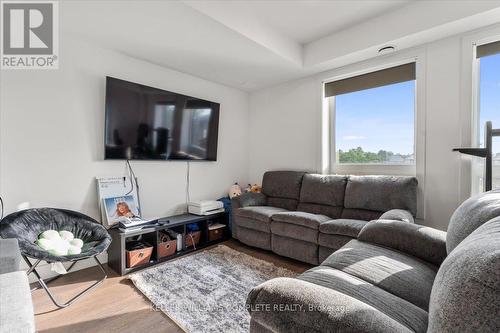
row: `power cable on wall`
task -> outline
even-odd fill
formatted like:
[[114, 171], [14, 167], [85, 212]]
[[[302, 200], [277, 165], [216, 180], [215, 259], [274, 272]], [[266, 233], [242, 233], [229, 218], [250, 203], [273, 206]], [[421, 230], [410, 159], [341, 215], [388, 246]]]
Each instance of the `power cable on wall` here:
[[134, 183], [133, 179], [130, 165], [129, 160], [126, 160], [126, 171], [129, 175], [130, 189], [125, 195], [128, 195], [132, 193], [134, 189]]
[[4, 205], [2, 197], [0, 195], [0, 220], [2, 220], [4, 215]]
[[188, 212], [188, 208], [190, 200], [190, 163], [188, 160], [186, 163], [187, 168], [186, 173], [186, 190], [185, 188], [186, 196], [186, 212]]
[[137, 195], [137, 200], [138, 204], [139, 214], [142, 215], [142, 213], [140, 210], [141, 205], [140, 201], [139, 186], [137, 178], [130, 163], [130, 160], [126, 159], [126, 166], [129, 174], [131, 189], [124, 195], [128, 195], [132, 193], [135, 187]]

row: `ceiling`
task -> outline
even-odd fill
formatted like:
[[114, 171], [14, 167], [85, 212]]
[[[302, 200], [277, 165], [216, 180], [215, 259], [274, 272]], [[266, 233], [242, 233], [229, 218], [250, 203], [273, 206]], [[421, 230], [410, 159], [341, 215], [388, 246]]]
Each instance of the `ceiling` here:
[[[257, 19], [263, 24], [268, 25], [276, 29], [277, 31], [301, 44], [305, 44], [357, 24], [373, 17], [378, 16], [415, 0], [374, 0], [370, 1], [362, 0], [339, 0], [335, 1], [313, 0], [292, 0], [286, 1], [236, 1], [237, 5], [243, 10], [252, 11]], [[228, 1], [219, 1], [226, 4]]]
[[294, 0], [242, 1], [214, 0], [210, 1], [188, 0], [179, 1], [157, 0], [135, 1], [96, 0], [92, 1], [61, 1], [61, 31], [91, 42], [146, 61], [246, 91], [254, 91], [286, 81], [377, 56], [377, 49], [384, 45], [393, 44], [399, 50], [500, 21], [500, 1], [483, 0], [429, 1], [398, 0], [308, 1]]

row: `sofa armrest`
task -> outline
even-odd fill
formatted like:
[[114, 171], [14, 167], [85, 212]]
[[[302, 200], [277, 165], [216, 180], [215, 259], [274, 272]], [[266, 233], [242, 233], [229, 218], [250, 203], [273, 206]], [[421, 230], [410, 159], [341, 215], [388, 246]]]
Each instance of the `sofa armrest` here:
[[8, 239], [0, 239], [0, 274], [8, 273], [20, 270], [20, 252], [17, 239], [10, 238]]
[[244, 193], [237, 197], [232, 198], [231, 201], [232, 209], [233, 211], [239, 208], [242, 208], [252, 206], [265, 206], [267, 202], [267, 199], [265, 195], [261, 193], [257, 193], [247, 192], [249, 193]]
[[412, 214], [409, 211], [401, 209], [391, 209], [380, 216], [379, 220], [393, 220], [405, 222], [410, 223], [415, 223], [414, 218]]
[[446, 232], [416, 224], [412, 224], [405, 222], [390, 220], [376, 220], [370, 222], [363, 227], [358, 236], [358, 240], [373, 243], [398, 250], [416, 257], [433, 264], [439, 266], [446, 257]]

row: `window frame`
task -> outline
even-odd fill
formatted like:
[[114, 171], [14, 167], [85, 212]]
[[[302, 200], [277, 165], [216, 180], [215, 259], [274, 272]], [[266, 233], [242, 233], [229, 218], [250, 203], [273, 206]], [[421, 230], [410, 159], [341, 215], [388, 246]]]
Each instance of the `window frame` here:
[[[416, 158], [414, 164], [394, 163], [343, 163], [337, 162], [336, 131], [335, 123], [336, 117], [336, 107], [334, 106], [336, 102], [336, 96], [329, 97], [325, 97], [328, 101], [328, 108], [329, 106], [331, 132], [330, 157], [331, 159], [330, 164], [337, 173], [346, 173], [342, 171], [356, 169], [362, 172], [369, 172], [372, 170], [375, 172], [386, 172], [386, 169], [390, 169], [389, 174], [415, 175], [416, 171]], [[417, 87], [417, 83], [415, 79], [413, 116], [413, 155], [416, 156], [416, 123], [417, 119], [416, 115]], [[383, 166], [383, 170], [378, 170], [382, 168]]]
[[[461, 79], [461, 98], [460, 103], [461, 107], [460, 112], [462, 132], [461, 139], [461, 147], [478, 147], [480, 130], [479, 125], [479, 73], [479, 59], [476, 58], [476, 47], [485, 44], [500, 40], [500, 26], [496, 25], [479, 31], [469, 33], [462, 38], [462, 48]], [[462, 157], [460, 165], [460, 179], [459, 183], [460, 187], [459, 194], [460, 200], [464, 201], [472, 195], [477, 194], [480, 180], [478, 176], [479, 170], [483, 170], [477, 158]]]
[[[322, 160], [322, 169], [324, 173], [357, 174], [401, 175], [413, 176], [417, 176], [417, 166], [423, 155], [418, 153], [423, 147], [418, 148], [418, 142], [422, 140], [418, 134], [420, 130], [421, 124], [419, 114], [424, 112], [419, 110], [423, 102], [419, 97], [423, 91], [419, 83], [423, 78], [424, 73], [420, 66], [422, 61], [420, 57], [405, 58], [398, 61], [389, 61], [377, 66], [367, 66], [363, 69], [334, 76], [322, 81], [323, 87], [323, 113], [329, 113], [323, 116], [323, 123], [327, 120], [329, 128], [323, 127], [323, 131], [328, 131], [328, 161]], [[335, 122], [335, 116], [336, 108], [330, 104], [335, 102], [335, 96], [329, 97], [325, 97], [324, 90], [324, 84], [331, 82], [369, 73], [413, 62], [417, 63], [416, 64], [415, 95], [414, 104], [414, 147], [415, 163], [410, 165], [406, 164], [366, 163], [337, 163], [336, 159]], [[323, 146], [323, 155], [327, 152]]]
[[[481, 133], [481, 126], [480, 122], [481, 118], [480, 111], [480, 90], [481, 80], [480, 76], [481, 68], [481, 58], [477, 58], [477, 48], [482, 45], [500, 41], [500, 35], [496, 35], [483, 38], [472, 42], [472, 94], [471, 98], [472, 106], [471, 135], [472, 147], [479, 147], [481, 139], [480, 135]], [[471, 158], [471, 172], [470, 176], [471, 182], [470, 195], [479, 194], [479, 189], [484, 181], [484, 159], [480, 158]]]
[[[425, 202], [424, 198], [425, 184], [425, 137], [426, 115], [426, 48], [418, 48], [381, 56], [324, 73], [318, 77], [318, 83], [321, 87], [321, 106], [322, 110], [321, 119], [321, 144], [319, 164], [319, 169], [324, 174], [384, 175], [415, 176], [419, 183], [417, 192], [418, 218], [425, 218]], [[335, 119], [331, 113], [328, 98], [325, 98], [325, 83], [343, 79], [405, 64], [411, 62], [416, 62], [414, 129], [414, 147], [415, 163], [412, 165], [390, 164], [350, 163], [336, 163], [334, 126], [333, 119]]]

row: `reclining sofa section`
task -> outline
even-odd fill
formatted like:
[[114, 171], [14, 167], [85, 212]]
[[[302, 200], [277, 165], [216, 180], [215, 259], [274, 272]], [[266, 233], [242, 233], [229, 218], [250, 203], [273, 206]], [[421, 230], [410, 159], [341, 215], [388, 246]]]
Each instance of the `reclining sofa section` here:
[[312, 268], [295, 278], [282, 277], [269, 280], [254, 288], [247, 297], [247, 307], [251, 316], [250, 333], [348, 332], [367, 333], [446, 333], [467, 332], [500, 333], [500, 274], [500, 190], [494, 190], [468, 199], [454, 212], [446, 232], [421, 225], [392, 220], [370, 221], [360, 232], [357, 240], [353, 240], [331, 255], [320, 265]]
[[262, 193], [247, 193], [232, 199], [233, 213], [233, 237], [248, 245], [272, 251], [278, 254], [315, 265], [320, 263], [336, 250], [357, 237], [360, 231], [368, 221], [376, 219], [395, 219], [412, 223], [416, 212], [416, 203], [417, 181], [415, 177], [321, 175], [294, 171], [270, 171], [263, 174]]

